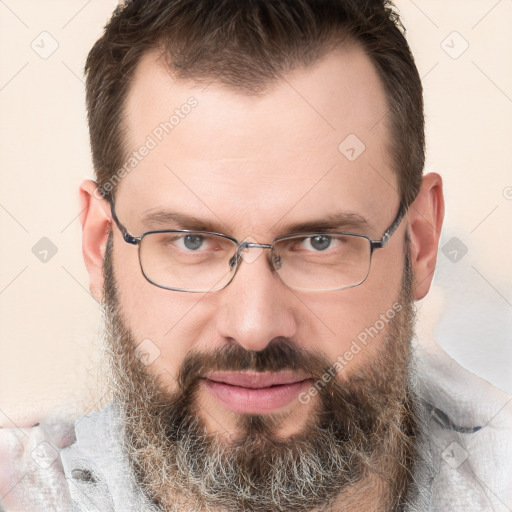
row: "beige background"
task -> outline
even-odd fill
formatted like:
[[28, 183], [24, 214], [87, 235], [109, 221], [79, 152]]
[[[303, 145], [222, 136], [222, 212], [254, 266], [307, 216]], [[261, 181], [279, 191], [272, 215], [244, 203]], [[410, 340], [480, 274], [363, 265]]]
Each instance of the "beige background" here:
[[[2, 239], [0, 270], [0, 424], [20, 417], [20, 412], [36, 408], [40, 415], [54, 408], [56, 403], [94, 403], [98, 396], [98, 349], [101, 339], [101, 318], [98, 306], [88, 292], [88, 280], [81, 257], [78, 194], [79, 182], [92, 175], [88, 143], [82, 70], [87, 53], [117, 2], [112, 0], [1, 0], [0, 5], [0, 220]], [[464, 366], [512, 394], [512, 337], [512, 169], [512, 69], [511, 0], [398, 0], [424, 85], [427, 117], [428, 156], [427, 169], [441, 173], [444, 179], [447, 211], [433, 293], [420, 306], [419, 339], [435, 339]], [[33, 254], [45, 248], [42, 237], [47, 237], [58, 251], [44, 263]]]

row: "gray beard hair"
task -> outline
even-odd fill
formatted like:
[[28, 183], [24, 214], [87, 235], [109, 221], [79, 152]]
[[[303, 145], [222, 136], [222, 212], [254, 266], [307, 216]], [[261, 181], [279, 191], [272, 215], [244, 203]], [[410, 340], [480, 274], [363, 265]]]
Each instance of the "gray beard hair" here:
[[123, 410], [124, 448], [139, 484], [148, 498], [162, 510], [186, 512], [239, 512], [298, 512], [359, 510], [367, 495], [376, 498], [368, 501], [380, 511], [404, 511], [410, 491], [417, 452], [416, 442], [421, 428], [416, 406], [417, 400], [409, 379], [410, 343], [413, 335], [414, 305], [411, 295], [412, 271], [407, 257], [399, 303], [403, 307], [388, 324], [388, 331], [377, 356], [367, 365], [351, 373], [349, 378], [333, 378], [321, 387], [309, 419], [301, 431], [285, 439], [276, 436], [280, 423], [278, 415], [238, 415], [239, 437], [228, 441], [220, 435], [209, 433], [197, 411], [196, 394], [200, 376], [210, 370], [233, 370], [278, 371], [282, 369], [302, 369], [313, 375], [313, 382], [322, 382], [322, 375], [333, 365], [325, 356], [302, 350], [299, 344], [284, 338], [273, 339], [262, 352], [250, 352], [235, 344], [207, 353], [190, 352], [184, 360], [177, 378], [177, 391], [170, 393], [164, 392], [158, 378], [150, 374], [135, 354], [135, 339], [123, 321], [113, 267], [110, 237], [104, 264], [107, 376], [111, 398]]

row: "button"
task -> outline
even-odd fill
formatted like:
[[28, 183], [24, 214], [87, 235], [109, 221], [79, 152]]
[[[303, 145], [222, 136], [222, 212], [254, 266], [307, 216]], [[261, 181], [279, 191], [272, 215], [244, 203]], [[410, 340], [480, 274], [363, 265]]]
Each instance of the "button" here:
[[90, 483], [92, 484], [97, 483], [97, 480], [93, 473], [93, 472], [88, 469], [74, 469], [71, 471], [71, 475], [73, 479], [78, 480], [85, 483]]

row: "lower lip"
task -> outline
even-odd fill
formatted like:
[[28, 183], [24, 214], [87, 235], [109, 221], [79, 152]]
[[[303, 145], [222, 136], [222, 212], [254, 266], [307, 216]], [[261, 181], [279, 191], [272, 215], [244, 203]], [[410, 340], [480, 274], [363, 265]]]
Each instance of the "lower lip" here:
[[208, 390], [225, 406], [229, 409], [234, 412], [246, 414], [258, 414], [274, 412], [292, 402], [299, 394], [303, 390], [308, 386], [308, 380], [293, 383], [261, 388], [249, 388], [231, 385], [206, 379], [205, 378], [204, 382]]

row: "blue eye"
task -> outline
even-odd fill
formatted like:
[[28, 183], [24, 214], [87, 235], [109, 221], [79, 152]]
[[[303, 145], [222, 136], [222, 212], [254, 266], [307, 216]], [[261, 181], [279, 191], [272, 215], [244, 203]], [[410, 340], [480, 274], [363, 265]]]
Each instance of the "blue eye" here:
[[330, 236], [322, 235], [315, 235], [315, 236], [308, 238], [309, 245], [314, 249], [318, 251], [322, 251], [328, 248], [331, 244], [332, 239]]
[[196, 251], [194, 250], [198, 250], [202, 246], [204, 241], [204, 237], [200, 235], [187, 235], [183, 237], [183, 245], [184, 245], [186, 249]]

